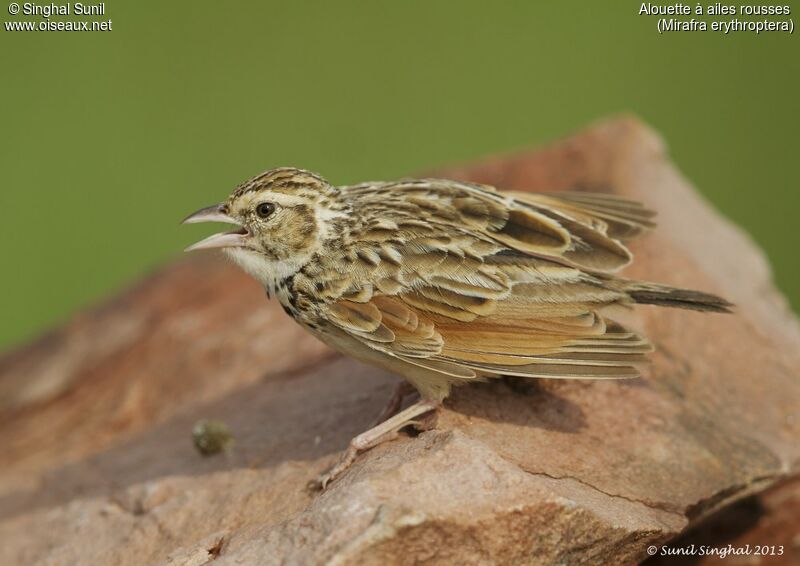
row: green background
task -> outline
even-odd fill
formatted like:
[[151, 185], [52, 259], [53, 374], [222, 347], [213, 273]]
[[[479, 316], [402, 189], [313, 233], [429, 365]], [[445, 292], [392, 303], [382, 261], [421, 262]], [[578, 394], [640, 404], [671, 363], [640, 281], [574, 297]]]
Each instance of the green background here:
[[[178, 220], [194, 208], [220, 200], [238, 182], [273, 165], [298, 165], [318, 171], [336, 183], [395, 177], [442, 164], [547, 142], [610, 114], [631, 110], [662, 132], [679, 167], [718, 208], [747, 229], [771, 256], [778, 283], [797, 307], [800, 303], [800, 269], [796, 260], [798, 192], [798, 39], [785, 33], [721, 35], [713, 32], [658, 35], [655, 17], [638, 16], [638, 2], [219, 2], [136, 1], [105, 4], [114, 31], [102, 33], [0, 33], [0, 187], [2, 266], [0, 349], [18, 343], [174, 256], [189, 243], [211, 232], [210, 227], [179, 227]], [[0, 21], [10, 20], [4, 0]]]

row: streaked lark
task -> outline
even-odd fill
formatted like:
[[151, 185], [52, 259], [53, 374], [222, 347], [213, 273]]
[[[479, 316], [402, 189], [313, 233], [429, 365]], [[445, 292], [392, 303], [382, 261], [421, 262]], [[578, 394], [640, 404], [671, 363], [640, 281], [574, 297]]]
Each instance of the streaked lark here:
[[615, 274], [633, 260], [624, 243], [651, 228], [653, 214], [639, 204], [613, 196], [590, 193], [541, 194], [499, 191], [489, 186], [439, 179], [400, 180], [335, 187], [313, 172], [292, 168], [279, 168], [265, 172], [237, 187], [225, 202], [195, 212], [183, 222], [224, 222], [238, 225], [235, 230], [208, 237], [187, 250], [220, 248], [278, 299], [289, 316], [330, 347], [402, 376], [419, 394], [419, 401], [397, 413], [409, 388], [398, 388], [376, 426], [354, 438], [340, 462], [317, 480], [322, 489], [349, 466], [359, 453], [389, 438], [422, 415], [436, 409], [456, 385], [499, 376], [583, 379], [631, 378], [639, 375], [637, 366], [653, 348], [643, 336], [608, 317], [607, 307], [640, 303], [726, 313], [731, 303], [711, 294], [622, 278]]

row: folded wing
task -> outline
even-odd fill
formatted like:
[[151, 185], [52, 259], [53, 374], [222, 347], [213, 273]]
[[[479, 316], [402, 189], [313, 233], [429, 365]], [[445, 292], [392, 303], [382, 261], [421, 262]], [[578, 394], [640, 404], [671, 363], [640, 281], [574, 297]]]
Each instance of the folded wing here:
[[600, 314], [608, 304], [631, 302], [625, 292], [607, 284], [609, 274], [623, 268], [632, 258], [622, 241], [637, 236], [652, 226], [653, 214], [634, 202], [602, 195], [577, 193], [558, 195], [496, 192], [489, 187], [448, 181], [424, 180], [387, 184], [383, 187], [349, 187], [353, 200], [362, 210], [371, 212], [344, 261], [349, 268], [330, 280], [331, 300], [325, 314], [330, 323], [375, 350], [452, 377], [470, 379], [480, 375], [510, 375], [550, 378], [622, 378], [638, 376], [637, 368], [651, 347], [643, 337]]

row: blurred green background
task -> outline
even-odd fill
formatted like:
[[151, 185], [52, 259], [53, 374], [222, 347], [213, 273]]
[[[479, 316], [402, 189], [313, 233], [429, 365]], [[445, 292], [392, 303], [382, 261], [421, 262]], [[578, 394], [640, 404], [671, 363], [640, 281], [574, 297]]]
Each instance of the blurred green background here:
[[[278, 2], [147, 1], [105, 4], [114, 31], [102, 33], [0, 32], [2, 134], [0, 138], [0, 244], [3, 256], [0, 349], [12, 346], [177, 254], [185, 245], [210, 232], [209, 227], [179, 227], [178, 220], [199, 206], [218, 201], [238, 182], [275, 165], [298, 165], [318, 171], [336, 183], [396, 177], [439, 165], [551, 141], [609, 114], [632, 110], [664, 134], [677, 165], [720, 210], [746, 228], [769, 253], [779, 285], [800, 306], [800, 270], [795, 256], [798, 164], [798, 112], [800, 62], [797, 37], [783, 33], [723, 35], [711, 32], [658, 35], [655, 18], [638, 15], [638, 2]], [[0, 21], [10, 20], [4, 2]]]

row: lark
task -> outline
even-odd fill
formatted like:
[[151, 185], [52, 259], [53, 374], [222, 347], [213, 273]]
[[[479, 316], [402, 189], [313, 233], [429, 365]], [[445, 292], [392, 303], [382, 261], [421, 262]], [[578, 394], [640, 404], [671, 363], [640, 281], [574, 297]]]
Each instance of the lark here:
[[[318, 339], [338, 351], [402, 376], [407, 381], [396, 390], [375, 426], [354, 438], [338, 463], [318, 479], [317, 485], [323, 489], [355, 460], [359, 453], [395, 436], [399, 430], [440, 406], [454, 386], [502, 376], [563, 379], [613, 379], [637, 377], [651, 347], [646, 338], [608, 316], [610, 308], [645, 304], [727, 313], [732, 304], [712, 294], [623, 278], [616, 274], [633, 260], [625, 243], [654, 227], [653, 212], [634, 202], [610, 195], [585, 192], [546, 194], [500, 191], [490, 186], [443, 179], [408, 179], [336, 187], [315, 173], [295, 168], [279, 168], [265, 172], [238, 186], [223, 203], [198, 210], [183, 222], [221, 222], [235, 224], [235, 230], [214, 234], [186, 250], [219, 248], [275, 296], [287, 314]], [[402, 411], [404, 398], [415, 389], [420, 398]]]

